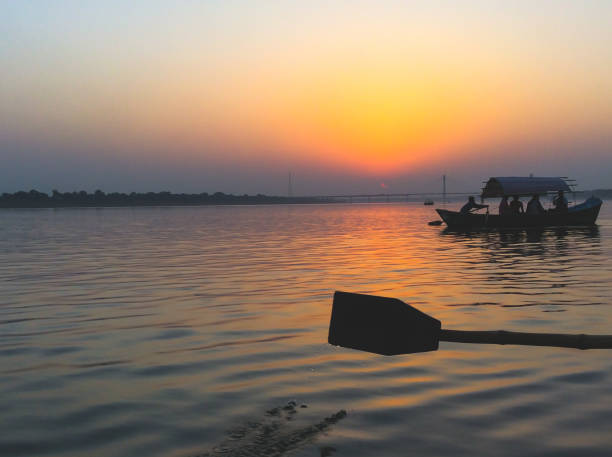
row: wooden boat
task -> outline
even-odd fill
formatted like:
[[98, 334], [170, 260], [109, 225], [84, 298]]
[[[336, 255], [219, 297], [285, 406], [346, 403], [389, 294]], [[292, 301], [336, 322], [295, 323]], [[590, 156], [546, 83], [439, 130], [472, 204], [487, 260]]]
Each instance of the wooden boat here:
[[[487, 213], [483, 214], [475, 213], [464, 213], [442, 209], [435, 209], [449, 228], [522, 228], [564, 226], [587, 226], [594, 225], [598, 216], [603, 200], [593, 196], [582, 203], [574, 206], [570, 206], [567, 211], [549, 210], [542, 214], [530, 214], [508, 215], [490, 214], [487, 208]], [[541, 195], [557, 191], [571, 192], [570, 187], [563, 178], [509, 177], [496, 177], [488, 180], [481, 195], [482, 199], [491, 198], [499, 198], [505, 196], [531, 196], [535, 194]]]

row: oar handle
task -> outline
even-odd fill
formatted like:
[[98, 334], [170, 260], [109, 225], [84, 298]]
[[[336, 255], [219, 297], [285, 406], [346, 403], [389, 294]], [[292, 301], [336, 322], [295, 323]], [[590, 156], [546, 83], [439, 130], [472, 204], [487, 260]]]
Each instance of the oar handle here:
[[439, 341], [471, 343], [523, 345], [561, 347], [581, 349], [601, 349], [612, 348], [612, 335], [559, 334], [533, 333], [515, 332], [499, 330], [497, 331], [469, 331], [441, 329], [439, 333]]

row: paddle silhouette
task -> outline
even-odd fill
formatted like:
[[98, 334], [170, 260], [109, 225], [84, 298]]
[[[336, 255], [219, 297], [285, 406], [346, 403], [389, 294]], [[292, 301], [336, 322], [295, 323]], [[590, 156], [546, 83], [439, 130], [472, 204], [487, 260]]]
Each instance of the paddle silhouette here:
[[397, 299], [392, 298], [336, 291], [334, 297], [328, 339], [329, 344], [385, 355], [394, 355], [438, 350], [439, 341], [487, 344], [544, 346], [583, 349], [612, 349], [612, 335], [558, 334], [514, 332], [501, 330], [493, 331], [469, 331], [442, 329], [440, 321]]

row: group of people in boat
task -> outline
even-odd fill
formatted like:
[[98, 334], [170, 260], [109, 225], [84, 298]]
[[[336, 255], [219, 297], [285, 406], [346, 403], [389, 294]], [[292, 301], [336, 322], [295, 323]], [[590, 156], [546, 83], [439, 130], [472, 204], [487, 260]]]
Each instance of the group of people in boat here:
[[[540, 202], [538, 194], [534, 194], [527, 204], [526, 210], [518, 195], [514, 195], [510, 202], [508, 196], [503, 196], [499, 206], [499, 215], [521, 215], [521, 214], [536, 215], [544, 214], [547, 212]], [[553, 200], [553, 208], [549, 211], [564, 212], [568, 210], [568, 202], [564, 195], [564, 193], [561, 189]], [[459, 210], [463, 214], [467, 214], [474, 210], [490, 207], [489, 205], [476, 203], [474, 197], [470, 196], [467, 203]]]

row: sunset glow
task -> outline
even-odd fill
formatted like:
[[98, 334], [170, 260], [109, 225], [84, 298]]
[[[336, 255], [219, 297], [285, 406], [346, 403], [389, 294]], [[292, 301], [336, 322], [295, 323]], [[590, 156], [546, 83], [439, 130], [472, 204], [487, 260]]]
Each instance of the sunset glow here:
[[[158, 162], [158, 176], [174, 166], [177, 173], [165, 181], [180, 188], [180, 168], [202, 170], [202, 180], [217, 186], [222, 183], [211, 170], [239, 170], [250, 179], [235, 181], [235, 191], [274, 191], [257, 184], [289, 169], [300, 169], [303, 177], [338, 182], [344, 172], [376, 183], [382, 178], [446, 172], [465, 175], [467, 162], [487, 160], [496, 165], [476, 172], [479, 177], [493, 173], [496, 167], [517, 173], [532, 171], [566, 174], [557, 159], [586, 164], [577, 155], [607, 160], [612, 118], [611, 60], [609, 46], [612, 12], [607, 2], [545, 2], [536, 7], [527, 2], [493, 9], [483, 2], [448, 2], [428, 7], [391, 2], [321, 3], [307, 7], [289, 3], [264, 6], [243, 2], [188, 4], [144, 3], [127, 8], [118, 3], [87, 7], [70, 1], [38, 8], [4, 2], [1, 29], [9, 39], [0, 50], [0, 61], [5, 70], [0, 91], [0, 137], [3, 154], [25, 171], [34, 160], [61, 157], [67, 168], [76, 171], [83, 156], [110, 169], [122, 169], [122, 163]], [[577, 171], [596, 185], [604, 185], [593, 160]], [[535, 162], [516, 164], [511, 157], [531, 158], [538, 148]], [[556, 169], [544, 169], [541, 164], [555, 162]], [[201, 183], [191, 182], [187, 187], [198, 191]]]

